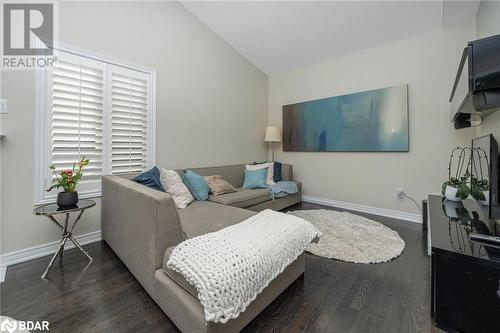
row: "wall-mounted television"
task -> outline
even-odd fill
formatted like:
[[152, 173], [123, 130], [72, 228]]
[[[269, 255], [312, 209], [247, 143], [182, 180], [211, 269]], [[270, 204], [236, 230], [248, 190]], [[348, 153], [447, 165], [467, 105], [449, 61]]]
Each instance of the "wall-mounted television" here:
[[472, 121], [479, 121], [483, 119], [500, 108], [500, 35], [489, 37], [469, 42], [463, 51], [462, 56], [449, 101], [451, 104], [451, 115], [456, 129], [458, 129], [472, 126]]

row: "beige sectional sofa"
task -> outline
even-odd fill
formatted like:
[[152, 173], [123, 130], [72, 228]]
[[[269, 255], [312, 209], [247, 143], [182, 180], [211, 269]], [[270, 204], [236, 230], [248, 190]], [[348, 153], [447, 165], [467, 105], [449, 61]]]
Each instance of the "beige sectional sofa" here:
[[[238, 192], [209, 197], [208, 201], [195, 201], [182, 210], [176, 208], [169, 194], [152, 189], [129, 180], [129, 177], [109, 176], [103, 177], [102, 194], [102, 236], [151, 296], [182, 332], [238, 332], [243, 328], [283, 291], [304, 272], [304, 253], [300, 256], [261, 293], [238, 318], [221, 325], [205, 321], [203, 308], [196, 296], [196, 292], [182, 276], [166, 267], [166, 263], [173, 248], [185, 239], [221, 229], [240, 222], [260, 211], [268, 208], [280, 210], [299, 202], [301, 198], [301, 184], [297, 183], [300, 192], [281, 198], [272, 200], [266, 190], [242, 190], [245, 165], [240, 165], [190, 169], [203, 176], [219, 174], [232, 185], [239, 189]], [[282, 164], [282, 179], [293, 181], [293, 169], [291, 165]]]

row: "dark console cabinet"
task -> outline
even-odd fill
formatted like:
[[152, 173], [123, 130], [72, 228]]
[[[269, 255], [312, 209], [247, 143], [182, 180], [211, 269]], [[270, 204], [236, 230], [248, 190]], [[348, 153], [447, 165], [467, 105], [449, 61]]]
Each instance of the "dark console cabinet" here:
[[474, 209], [474, 201], [467, 210], [461, 203], [446, 203], [439, 195], [431, 195], [428, 202], [429, 206], [428, 234], [431, 247], [431, 315], [437, 327], [449, 332], [456, 332], [475, 333], [500, 332], [500, 249], [470, 240], [469, 235], [474, 228], [474, 222], [470, 220], [469, 211]]
[[500, 269], [450, 256], [433, 253], [432, 258], [432, 290], [433, 318], [439, 328], [453, 332], [500, 332]]

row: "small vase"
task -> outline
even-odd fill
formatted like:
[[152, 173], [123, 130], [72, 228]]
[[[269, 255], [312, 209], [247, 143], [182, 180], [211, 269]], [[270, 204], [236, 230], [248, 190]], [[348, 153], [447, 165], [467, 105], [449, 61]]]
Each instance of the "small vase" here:
[[445, 194], [444, 194], [446, 199], [452, 201], [461, 201], [461, 198], [457, 197], [456, 195], [458, 191], [458, 189], [454, 187], [447, 185], [445, 190]]
[[59, 192], [57, 196], [57, 205], [62, 208], [75, 206], [78, 202], [78, 192], [74, 191], [76, 192]]

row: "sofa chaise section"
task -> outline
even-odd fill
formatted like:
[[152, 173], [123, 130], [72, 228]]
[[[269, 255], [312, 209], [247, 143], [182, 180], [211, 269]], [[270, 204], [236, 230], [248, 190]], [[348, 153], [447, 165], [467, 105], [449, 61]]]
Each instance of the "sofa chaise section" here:
[[[182, 332], [236, 332], [241, 330], [295, 280], [303, 274], [305, 264], [304, 253], [284, 270], [248, 307], [239, 317], [224, 324], [217, 324], [205, 321], [203, 308], [191, 289], [187, 288], [186, 281], [180, 281], [180, 274], [174, 279], [166, 273], [164, 262], [170, 254], [167, 249], [171, 249], [186, 239], [218, 230], [243, 221], [252, 216], [258, 211], [268, 208], [281, 209], [300, 201], [300, 193], [273, 200], [263, 201], [245, 209], [209, 201], [195, 201], [183, 209], [177, 209], [170, 195], [164, 192], [157, 191], [134, 182], [125, 177], [113, 176], [104, 176], [102, 186], [102, 235], [105, 240], [149, 294]], [[240, 187], [243, 181], [244, 165], [235, 166], [191, 169], [202, 175], [220, 174], [235, 187]], [[292, 180], [291, 166], [284, 166], [284, 180]]]
[[204, 201], [194, 201], [185, 208], [177, 211], [185, 238], [191, 238], [200, 235], [219, 230], [242, 221], [256, 214], [255, 212], [230, 206], [223, 206], [214, 202]]
[[241, 331], [248, 324], [262, 311], [270, 304], [285, 290], [304, 273], [305, 267], [305, 254], [302, 254], [292, 263], [266, 287], [238, 318], [230, 320], [224, 324], [210, 322], [206, 322], [204, 315], [204, 310], [198, 299], [183, 287], [168, 276], [162, 269], [156, 271], [157, 293], [157, 297], [155, 300], [159, 305], [182, 332], [197, 333], [233, 333]]

